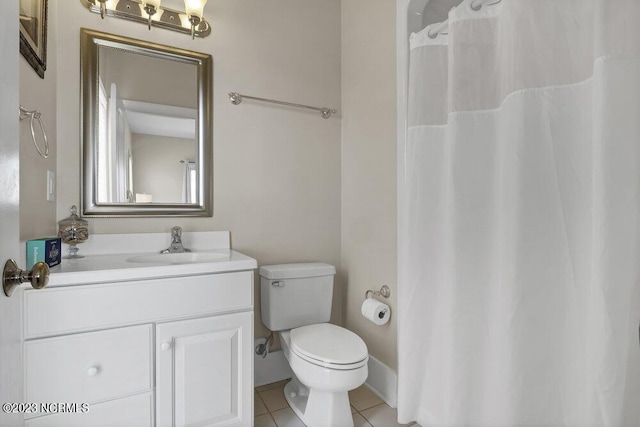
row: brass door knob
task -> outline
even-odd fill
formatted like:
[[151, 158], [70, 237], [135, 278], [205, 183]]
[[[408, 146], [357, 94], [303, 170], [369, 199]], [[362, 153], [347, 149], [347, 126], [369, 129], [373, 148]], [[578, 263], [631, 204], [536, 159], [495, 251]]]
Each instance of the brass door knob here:
[[3, 289], [4, 293], [7, 297], [11, 296], [15, 288], [22, 283], [30, 282], [33, 288], [38, 289], [44, 288], [48, 283], [50, 271], [48, 265], [42, 262], [36, 263], [30, 271], [26, 271], [19, 269], [19, 268], [14, 260], [10, 259], [5, 264], [3, 271]]

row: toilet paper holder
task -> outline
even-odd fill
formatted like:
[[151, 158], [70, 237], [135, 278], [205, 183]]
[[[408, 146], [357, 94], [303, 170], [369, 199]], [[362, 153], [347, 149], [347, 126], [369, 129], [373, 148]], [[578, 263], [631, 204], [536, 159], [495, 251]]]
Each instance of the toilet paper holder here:
[[374, 296], [381, 296], [385, 298], [389, 298], [390, 296], [390, 289], [387, 285], [383, 285], [379, 291], [369, 290], [368, 289], [365, 293], [365, 298], [370, 298]]

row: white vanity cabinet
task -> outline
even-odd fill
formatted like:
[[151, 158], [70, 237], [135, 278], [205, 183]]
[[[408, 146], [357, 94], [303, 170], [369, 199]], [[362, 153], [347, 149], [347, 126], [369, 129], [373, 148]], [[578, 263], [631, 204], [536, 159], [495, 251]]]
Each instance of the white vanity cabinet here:
[[249, 312], [172, 322], [156, 325], [156, 344], [157, 426], [182, 426], [249, 425], [247, 420], [251, 420], [252, 390], [243, 389], [244, 384], [250, 382], [246, 376], [252, 374], [252, 357], [248, 357], [251, 353], [253, 317]]
[[[114, 426], [122, 424], [124, 418], [129, 425], [144, 426], [153, 426], [153, 399], [152, 324], [26, 341], [24, 345], [25, 369], [25, 402], [47, 404], [46, 411], [54, 414], [27, 419], [24, 424], [31, 427], [68, 426]], [[30, 416], [44, 412], [40, 406], [35, 413], [25, 415]]]
[[[249, 270], [210, 274], [52, 287], [40, 290], [28, 289], [23, 293], [25, 391], [24, 402], [66, 404], [52, 409], [51, 414], [25, 414], [25, 426], [128, 426], [251, 426], [253, 421], [253, 272]], [[86, 409], [66, 405], [87, 403]]]

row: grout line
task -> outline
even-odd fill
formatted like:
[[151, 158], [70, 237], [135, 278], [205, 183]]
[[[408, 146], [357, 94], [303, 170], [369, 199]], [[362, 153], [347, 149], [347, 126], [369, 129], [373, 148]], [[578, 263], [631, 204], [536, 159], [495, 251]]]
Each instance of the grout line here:
[[367, 422], [367, 424], [373, 427], [375, 427], [360, 411], [356, 412]]
[[365, 421], [369, 426], [375, 427], [362, 413], [358, 412], [358, 413]]
[[[267, 414], [262, 414], [259, 416], [265, 415], [269, 415], [269, 416], [273, 423], [276, 427], [279, 427], [271, 411], [264, 401], [262, 397], [259, 392], [255, 391], [254, 387], [255, 395], [259, 398], [267, 412], [265, 413]], [[264, 391], [269, 390], [276, 387], [274, 387], [267, 389], [261, 391]], [[254, 415], [254, 420], [255, 418], [255, 413]]]
[[[355, 413], [359, 414], [365, 421], [369, 426], [376, 427], [363, 415], [365, 414], [362, 414], [360, 410], [359, 410], [354, 407], [354, 408], [356, 411]], [[368, 408], [367, 408], [363, 410], [370, 409]], [[375, 406], [377, 406], [376, 404]]]
[[[266, 405], [264, 401], [260, 395], [261, 394], [257, 392], [256, 391], [254, 395], [257, 396], [260, 400], [263, 406], [270, 415], [270, 413], [269, 409]], [[255, 401], [254, 403], [254, 410], [255, 408]], [[255, 417], [255, 412], [254, 414], [254, 419]], [[263, 415], [262, 413], [261, 415]]]
[[358, 412], [363, 411], [374, 408], [380, 406], [384, 405], [389, 406], [384, 402], [376, 404], [375, 404], [369, 407], [365, 408], [364, 408], [361, 410], [356, 409]]
[[[274, 424], [279, 427], [275, 420], [272, 412], [269, 408], [265, 403], [260, 393], [276, 388], [276, 386], [270, 387], [259, 392], [254, 388], [255, 393], [262, 402]], [[357, 413], [366, 421], [368, 425], [372, 427], [376, 427], [372, 423], [361, 411], [350, 405], [355, 411], [353, 414]], [[384, 405], [389, 406], [385, 401], [376, 405], [367, 408], [361, 409], [364, 411], [380, 406]], [[287, 407], [276, 410], [277, 411], [285, 409], [290, 408], [287, 401]], [[411, 426], [415, 425], [415, 421], [411, 424], [407, 425], [407, 427], [411, 427]]]
[[268, 412], [269, 415], [273, 422], [276, 427], [279, 427], [273, 416], [271, 412]]

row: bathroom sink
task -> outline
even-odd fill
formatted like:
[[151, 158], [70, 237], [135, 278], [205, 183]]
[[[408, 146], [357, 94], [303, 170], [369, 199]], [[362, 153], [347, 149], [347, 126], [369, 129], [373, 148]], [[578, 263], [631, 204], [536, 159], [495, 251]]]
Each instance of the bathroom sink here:
[[229, 254], [217, 252], [186, 252], [184, 253], [168, 253], [148, 254], [136, 256], [127, 259], [128, 262], [135, 263], [171, 264], [205, 263], [230, 257]]

